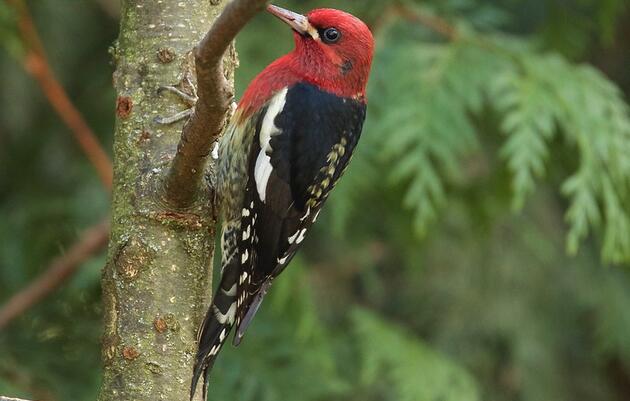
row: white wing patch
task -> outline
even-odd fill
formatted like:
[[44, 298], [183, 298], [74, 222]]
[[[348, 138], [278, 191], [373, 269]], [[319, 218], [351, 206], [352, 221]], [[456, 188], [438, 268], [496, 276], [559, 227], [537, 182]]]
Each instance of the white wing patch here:
[[254, 174], [257, 190], [261, 201], [265, 203], [266, 193], [266, 189], [269, 178], [273, 170], [269, 154], [272, 150], [270, 143], [272, 136], [277, 134], [281, 131], [275, 126], [274, 121], [277, 115], [281, 113], [285, 105], [288, 88], [285, 88], [276, 94], [272, 99], [265, 114], [259, 136], [260, 145], [261, 149], [257, 158], [255, 166]]
[[237, 285], [235, 282], [233, 285], [228, 291], [222, 290], [224, 294], [231, 297], [236, 296], [237, 292]]
[[217, 307], [213, 305], [214, 313], [216, 318], [219, 322], [219, 323], [223, 324], [227, 323], [232, 324], [234, 321], [235, 316], [236, 312], [236, 307], [237, 307], [236, 303], [232, 303], [229, 308], [226, 314], [221, 313], [221, 312]]

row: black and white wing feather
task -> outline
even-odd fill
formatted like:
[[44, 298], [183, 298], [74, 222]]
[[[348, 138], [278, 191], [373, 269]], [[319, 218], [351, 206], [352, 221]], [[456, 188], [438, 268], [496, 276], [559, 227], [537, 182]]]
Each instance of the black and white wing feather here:
[[316, 220], [323, 204], [347, 166], [360, 135], [365, 115], [365, 104], [358, 100], [343, 98], [324, 92], [312, 85], [300, 83], [277, 94], [271, 102], [264, 116], [250, 153], [249, 163], [248, 202], [257, 218], [252, 228], [257, 238], [253, 251], [257, 258], [252, 272], [253, 276], [247, 288], [243, 288], [245, 301], [237, 308], [235, 344], [239, 343], [273, 280], [288, 264], [303, 241], [310, 227]]

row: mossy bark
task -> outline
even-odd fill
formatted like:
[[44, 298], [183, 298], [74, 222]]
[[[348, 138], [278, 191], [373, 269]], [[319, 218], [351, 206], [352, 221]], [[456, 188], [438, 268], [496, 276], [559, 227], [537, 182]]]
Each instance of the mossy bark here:
[[[177, 97], [169, 93], [158, 95], [159, 86], [177, 84], [189, 75], [194, 81], [190, 51], [203, 36], [224, 5], [225, 0], [124, 0], [119, 40], [113, 50], [116, 67], [114, 83], [117, 92], [116, 113], [116, 131], [114, 139], [114, 177], [112, 227], [108, 261], [103, 274], [103, 285], [105, 322], [103, 342], [104, 375], [99, 401], [187, 400], [194, 356], [196, 331], [210, 297], [211, 263], [215, 239], [211, 181], [211, 165], [197, 202], [187, 210], [170, 210], [162, 201], [162, 182], [179, 140], [183, 122], [161, 127], [153, 121], [155, 117], [172, 115], [186, 107]], [[236, 62], [234, 52], [230, 51], [224, 64], [230, 83]]]

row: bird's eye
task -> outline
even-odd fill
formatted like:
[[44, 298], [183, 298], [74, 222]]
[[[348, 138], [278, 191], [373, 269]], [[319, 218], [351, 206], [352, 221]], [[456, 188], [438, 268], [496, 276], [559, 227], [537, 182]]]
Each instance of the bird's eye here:
[[324, 31], [323, 35], [323, 39], [325, 43], [336, 43], [341, 37], [341, 33], [335, 28], [329, 28]]

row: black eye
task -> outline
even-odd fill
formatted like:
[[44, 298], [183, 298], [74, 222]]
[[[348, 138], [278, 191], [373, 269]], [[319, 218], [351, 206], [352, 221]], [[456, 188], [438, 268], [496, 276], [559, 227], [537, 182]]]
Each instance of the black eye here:
[[341, 37], [341, 33], [335, 28], [327, 28], [323, 33], [323, 41], [326, 43], [336, 43]]

